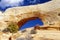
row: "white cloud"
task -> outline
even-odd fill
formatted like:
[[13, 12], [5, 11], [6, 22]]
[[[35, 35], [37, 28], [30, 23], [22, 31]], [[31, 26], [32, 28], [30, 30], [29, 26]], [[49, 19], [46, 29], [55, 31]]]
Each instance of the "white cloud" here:
[[[10, 4], [15, 3], [23, 2], [22, 1], [24, 0], [6, 0], [4, 1]], [[1, 0], [3, 1], [5, 0]]]
[[23, 1], [25, 0], [1, 0], [0, 4], [1, 6], [0, 7], [4, 8], [8, 6], [19, 6], [19, 3], [23, 4]]

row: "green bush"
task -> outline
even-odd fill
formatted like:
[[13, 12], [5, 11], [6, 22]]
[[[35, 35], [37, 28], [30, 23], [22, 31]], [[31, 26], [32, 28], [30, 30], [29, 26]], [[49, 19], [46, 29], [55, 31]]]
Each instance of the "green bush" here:
[[15, 23], [11, 22], [8, 27], [7, 29], [12, 33], [16, 33], [19, 29], [18, 25]]

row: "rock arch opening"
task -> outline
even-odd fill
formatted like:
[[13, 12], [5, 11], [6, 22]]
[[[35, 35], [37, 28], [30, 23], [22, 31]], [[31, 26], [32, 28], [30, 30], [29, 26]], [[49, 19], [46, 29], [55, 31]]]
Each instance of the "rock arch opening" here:
[[20, 28], [27, 22], [31, 20], [33, 20], [40, 19], [41, 20], [39, 17], [31, 17], [27, 18], [20, 20], [17, 24], [19, 27]]

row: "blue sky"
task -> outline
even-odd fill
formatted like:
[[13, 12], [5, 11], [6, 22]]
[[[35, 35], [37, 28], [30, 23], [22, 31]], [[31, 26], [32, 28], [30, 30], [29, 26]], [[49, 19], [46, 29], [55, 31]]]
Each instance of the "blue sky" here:
[[43, 24], [43, 22], [38, 18], [34, 20], [31, 20], [25, 23], [21, 28], [22, 29], [23, 29], [31, 27], [38, 25], [42, 26]]
[[37, 4], [41, 3], [39, 4], [44, 3], [49, 1], [51, 0], [0, 0], [0, 11], [4, 11], [8, 8], [13, 7], [22, 6], [31, 5]]
[[[0, 0], [0, 11], [4, 12], [6, 9], [14, 7], [23, 6], [34, 5], [44, 3], [49, 1], [51, 0]], [[43, 25], [43, 22], [39, 19], [35, 19], [37, 20], [31, 20], [27, 22], [23, 25], [21, 29], [23, 29], [37, 25], [37, 24], [42, 25]]]

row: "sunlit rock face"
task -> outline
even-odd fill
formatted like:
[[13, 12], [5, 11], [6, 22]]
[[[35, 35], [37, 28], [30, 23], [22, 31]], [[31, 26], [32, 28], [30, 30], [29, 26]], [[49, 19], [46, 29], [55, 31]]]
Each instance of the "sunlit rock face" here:
[[1, 6], [0, 7], [0, 11], [4, 11], [8, 8], [20, 6], [32, 5], [36, 4], [43, 3], [50, 1], [51, 0], [0, 0], [0, 4]]
[[9, 33], [6, 33], [0, 32], [0, 40], [9, 40], [9, 37], [13, 34]]
[[45, 30], [47, 29], [43, 29], [37, 30], [39, 29], [35, 30], [34, 29], [33, 27], [29, 28], [28, 28], [24, 30], [22, 30], [17, 34], [19, 35], [20, 33], [20, 36], [19, 36], [15, 38], [13, 36], [13, 40], [60, 40], [59, 35], [60, 37], [60, 31], [56, 30], [54, 29], [56, 28]]

